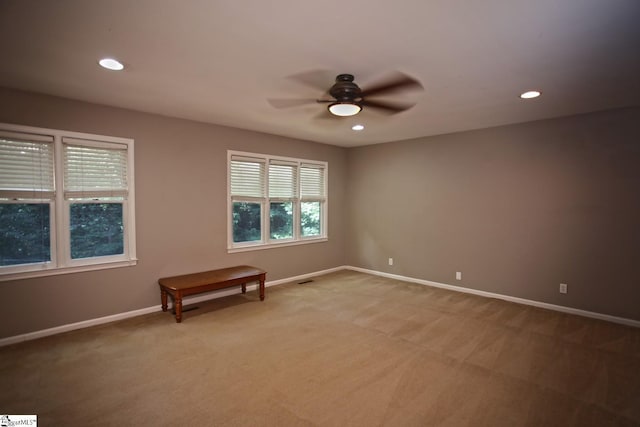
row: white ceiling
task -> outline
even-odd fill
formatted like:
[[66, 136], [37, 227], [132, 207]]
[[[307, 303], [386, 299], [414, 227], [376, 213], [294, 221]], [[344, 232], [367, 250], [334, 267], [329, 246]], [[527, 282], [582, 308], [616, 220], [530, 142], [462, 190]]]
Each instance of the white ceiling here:
[[[1, 0], [0, 5], [0, 85], [120, 107], [343, 146], [371, 144], [640, 104], [640, 0], [444, 0], [388, 1], [228, 0]], [[416, 102], [414, 109], [388, 117], [367, 109], [353, 118], [321, 120], [316, 117], [327, 105], [319, 104], [276, 110], [266, 100], [274, 98], [319, 98], [323, 92], [287, 77], [313, 70], [325, 70], [327, 90], [337, 73], [352, 73], [362, 88], [398, 70], [422, 81], [425, 91], [394, 94], [389, 100]], [[124, 72], [107, 71], [97, 66], [97, 59], [107, 56], [118, 58], [127, 66]], [[543, 96], [526, 102], [517, 95], [528, 89], [542, 90]], [[349, 128], [356, 123], [365, 124], [365, 131], [355, 132]]]

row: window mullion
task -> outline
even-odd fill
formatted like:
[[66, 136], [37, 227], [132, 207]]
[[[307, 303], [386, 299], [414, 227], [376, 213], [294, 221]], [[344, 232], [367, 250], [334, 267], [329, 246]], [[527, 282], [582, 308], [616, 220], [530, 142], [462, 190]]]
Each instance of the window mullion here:
[[66, 267], [69, 263], [69, 237], [68, 216], [65, 212], [69, 211], [65, 202], [63, 186], [64, 178], [64, 167], [62, 143], [62, 139], [60, 135], [56, 135], [54, 141], [54, 168], [55, 190], [54, 216], [56, 225], [52, 230], [52, 249], [56, 248], [52, 256], [52, 262], [55, 257], [55, 265], [59, 267]]
[[267, 197], [261, 204], [262, 215], [261, 216], [261, 242], [265, 243], [269, 242], [270, 238], [270, 201]]
[[296, 240], [300, 240], [301, 236], [300, 227], [301, 229], [301, 214], [300, 205], [301, 201], [299, 197], [294, 200], [293, 218], [294, 238]]
[[261, 218], [261, 242], [264, 244], [269, 242], [270, 238], [270, 199], [269, 195], [270, 187], [269, 182], [270, 164], [269, 159], [265, 159], [265, 166], [263, 169], [263, 175], [262, 180], [264, 200], [262, 201], [262, 205], [261, 209], [262, 213]]

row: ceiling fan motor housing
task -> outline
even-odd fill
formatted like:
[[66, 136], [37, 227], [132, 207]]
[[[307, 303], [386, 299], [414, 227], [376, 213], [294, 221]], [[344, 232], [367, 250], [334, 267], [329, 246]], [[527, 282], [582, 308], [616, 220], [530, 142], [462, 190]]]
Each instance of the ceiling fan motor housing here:
[[350, 74], [341, 74], [336, 77], [336, 82], [329, 91], [329, 94], [339, 102], [352, 102], [361, 100], [361, 95], [360, 97], [361, 89], [353, 82], [354, 76]]

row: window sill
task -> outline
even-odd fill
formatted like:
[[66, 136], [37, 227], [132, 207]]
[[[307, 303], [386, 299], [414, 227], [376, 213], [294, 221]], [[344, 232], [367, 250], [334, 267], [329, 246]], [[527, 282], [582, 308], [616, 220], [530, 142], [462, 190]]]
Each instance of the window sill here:
[[308, 244], [319, 243], [328, 241], [328, 237], [320, 237], [318, 238], [312, 238], [290, 242], [272, 243], [259, 244], [228, 248], [227, 251], [229, 253], [234, 253], [261, 250], [271, 249], [290, 246], [295, 246]]
[[137, 259], [131, 259], [133, 260], [107, 262], [103, 263], [70, 267], [52, 268], [45, 268], [36, 270], [8, 273], [0, 273], [0, 282], [4, 281], [25, 279], [73, 273], [100, 270], [132, 266], [137, 265]]

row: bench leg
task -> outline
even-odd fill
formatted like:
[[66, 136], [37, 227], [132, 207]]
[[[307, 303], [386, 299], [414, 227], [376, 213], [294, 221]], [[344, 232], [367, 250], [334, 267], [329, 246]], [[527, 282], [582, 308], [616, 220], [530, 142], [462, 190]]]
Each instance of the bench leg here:
[[175, 314], [176, 322], [180, 323], [182, 319], [182, 297], [181, 293], [176, 293], [174, 297]]
[[265, 297], [265, 282], [264, 278], [261, 278], [259, 281], [259, 290], [260, 300], [263, 301]]
[[246, 284], [244, 283], [241, 284], [241, 289], [243, 294], [246, 293]]
[[168, 308], [167, 297], [167, 292], [165, 289], [161, 289], [161, 301], [162, 311], [165, 312], [166, 312]]

